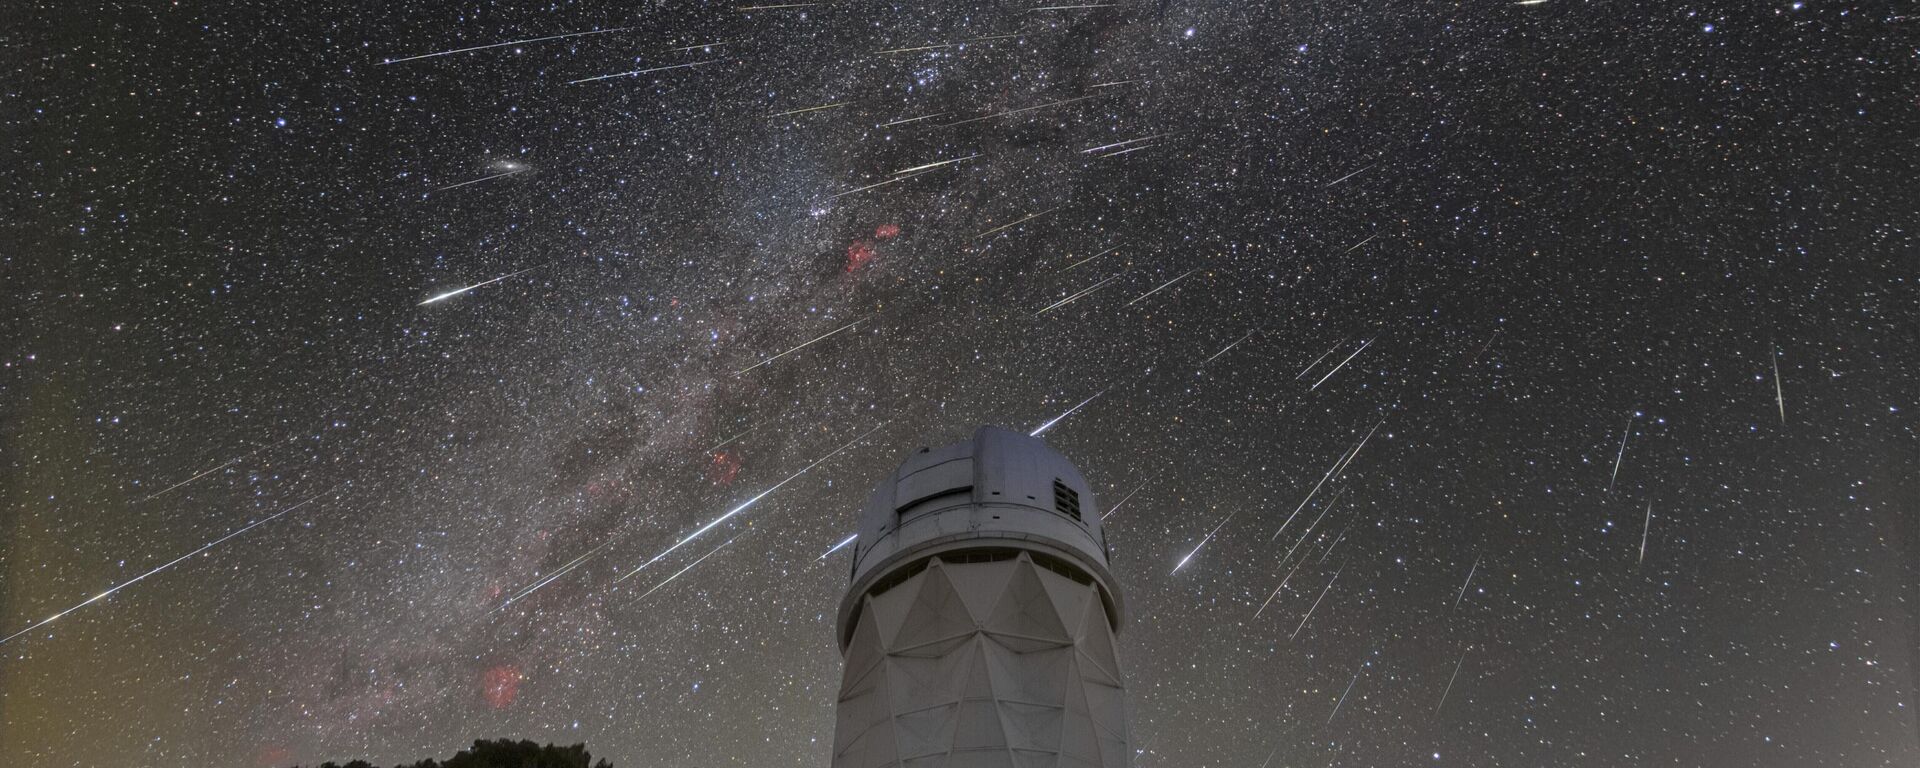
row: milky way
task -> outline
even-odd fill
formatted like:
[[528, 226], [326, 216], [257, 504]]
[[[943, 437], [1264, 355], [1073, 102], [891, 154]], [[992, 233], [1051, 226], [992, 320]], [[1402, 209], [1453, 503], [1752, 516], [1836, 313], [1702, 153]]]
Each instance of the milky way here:
[[1043, 433], [1097, 488], [1132, 617], [1121, 635], [1138, 766], [1919, 765], [1915, 393], [1920, 391], [1915, 259], [1916, 20], [1870, 4], [1368, 3], [602, 3], [347, 6], [324, 1], [21, 8], [4, 37], [9, 207], [0, 262], [0, 638], [0, 763], [9, 766], [261, 766], [443, 757], [478, 737], [581, 743], [620, 766], [827, 766], [839, 672], [832, 625], [858, 506], [903, 456], [990, 424]]

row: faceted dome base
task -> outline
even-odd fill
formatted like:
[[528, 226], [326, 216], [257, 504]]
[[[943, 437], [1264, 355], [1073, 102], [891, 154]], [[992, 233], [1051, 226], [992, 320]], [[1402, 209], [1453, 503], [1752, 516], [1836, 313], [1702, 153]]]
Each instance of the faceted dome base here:
[[1088, 768], [1126, 768], [1129, 759], [1122, 688], [1112, 627], [1096, 587], [1038, 565], [1023, 551], [1017, 557], [984, 561], [948, 553], [946, 561], [936, 556], [925, 569], [878, 594], [864, 597], [846, 654], [835, 735], [833, 768]]

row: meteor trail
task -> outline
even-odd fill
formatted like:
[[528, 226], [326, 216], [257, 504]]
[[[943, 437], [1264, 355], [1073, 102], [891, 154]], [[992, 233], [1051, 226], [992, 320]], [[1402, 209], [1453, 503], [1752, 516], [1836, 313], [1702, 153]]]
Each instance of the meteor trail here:
[[1107, 392], [1109, 387], [1082, 401], [1066, 411], [1032, 430], [1029, 435], [1036, 438], [1062, 420]]
[[1159, 143], [1152, 143], [1139, 145], [1095, 156], [1095, 159], [1101, 159], [1119, 156], [1141, 150], [1148, 149], [1159, 146]]
[[662, 588], [715, 554], [738, 538], [738, 536], [729, 539], [648, 590], [635, 599], [632, 603], [637, 603]]
[[536, 266], [498, 277], [437, 295], [420, 302], [415, 306], [422, 306], [442, 301], [465, 293], [475, 289], [511, 278], [540, 268]]
[[1327, 188], [1338, 184], [1369, 169], [1378, 163], [1370, 163], [1360, 168], [1325, 185], [1323, 188]]
[[1310, 387], [1310, 391], [1314, 390], [1334, 375], [1347, 364], [1361, 353], [1372, 343], [1373, 339], [1370, 338], [1331, 371]]
[[1146, 482], [1142, 483], [1124, 497], [1117, 503], [1111, 507], [1101, 516], [1101, 520], [1104, 521], [1131, 499], [1135, 495], [1151, 483], [1153, 478], [1151, 478]]
[[1470, 570], [1460, 589], [1453, 607], [1456, 608], [1463, 598], [1464, 594], [1471, 582], [1471, 580], [1477, 571], [1477, 567], [1483, 555], [1477, 555], [1476, 560], [1470, 568]]
[[1353, 246], [1343, 251], [1342, 256], [1365, 245], [1378, 237], [1378, 232], [1369, 236]]
[[511, 170], [482, 177], [439, 187], [434, 190], [436, 192], [443, 191], [478, 183], [494, 179], [515, 175], [526, 171], [528, 168], [522, 167]]
[[733, 442], [757, 429], [758, 425], [754, 425], [706, 449], [703, 453], [710, 453]]
[[1328, 583], [1295, 630], [1290, 636], [1290, 640], [1298, 635], [1326, 595], [1337, 578], [1343, 570], [1343, 566], [1335, 571], [1335, 573]]
[[924, 51], [958, 47], [962, 47], [967, 43], [988, 41], [1020, 37], [1024, 37], [1026, 33], [1009, 33], [1011, 34], [994, 35], [968, 39], [951, 43], [945, 43], [881, 50], [874, 53], [879, 54], [889, 54]]
[[858, 533], [856, 532], [836, 544], [816, 559], [816, 562], [822, 561], [834, 553], [854, 542], [858, 538]]
[[796, 109], [773, 113], [768, 114], [771, 117], [775, 117], [792, 115], [843, 107], [855, 103], [851, 101], [834, 103]]
[[576, 84], [618, 78], [627, 77], [668, 70], [698, 66], [713, 63], [721, 60], [707, 60], [701, 61], [663, 66], [623, 72], [584, 78], [570, 81], [566, 84]]
[[581, 555], [546, 576], [541, 578], [529, 586], [522, 589], [500, 605], [488, 613], [489, 615], [505, 609], [514, 603], [530, 595], [575, 569], [586, 560], [615, 543], [618, 539], [611, 539]]
[[1001, 226], [985, 231], [974, 236], [970, 239], [977, 240], [1010, 228], [1045, 215], [1060, 209], [1060, 205], [1049, 209], [1028, 215], [1022, 218]]
[[1437, 715], [1444, 706], [1444, 703], [1459, 673], [1461, 667], [1468, 652], [1464, 650], [1460, 657], [1445, 689], [1439, 703], [1436, 707], [1435, 714]]
[[1292, 577], [1304, 563], [1304, 556], [1301, 561], [1297, 561], [1295, 565], [1262, 605], [1257, 611], [1254, 618], [1257, 619], [1267, 606], [1271, 603], [1290, 581]]
[[915, 117], [901, 119], [881, 124], [876, 127], [888, 127], [944, 116], [950, 114], [950, 112], [941, 112]]
[[1217, 532], [1223, 526], [1234, 518], [1242, 510], [1236, 509], [1206, 534], [1198, 545], [1183, 558], [1179, 562], [1170, 574], [1175, 574], [1184, 567]]
[[1067, 297], [1034, 313], [1037, 316], [1082, 298], [1096, 291], [1124, 274], [1120, 273], [1102, 280], [1089, 287]]
[[1301, 373], [1296, 376], [1296, 381], [1302, 378], [1328, 356], [1344, 344], [1347, 339], [1343, 338], [1311, 363]]
[[1083, 154], [1098, 152], [1110, 149], [1122, 147], [1133, 144], [1163, 137], [1170, 134], [1162, 133], [1143, 137], [1116, 142], [1080, 150]]
[[511, 41], [442, 51], [396, 59], [390, 58], [379, 62], [380, 65], [385, 65], [487, 49], [577, 37], [612, 33], [630, 30], [635, 27], [623, 27], [611, 29], [587, 31]]
[[[1343, 453], [1316, 484], [1310, 492], [1289, 516], [1278, 531], [1270, 538], [1270, 542], [1277, 539], [1317, 493], [1320, 488], [1330, 479], [1336, 476], [1344, 467], [1351, 457], [1357, 454], [1374, 432], [1370, 430], [1368, 434], [1353, 448]], [[1378, 422], [1373, 429], [1378, 429]]]
[[19, 631], [0, 639], [0, 644], [4, 644], [20, 636], [59, 619], [90, 604], [104, 599], [121, 590], [231, 539], [274, 520], [330, 493], [335, 489], [331, 489], [285, 508], [272, 515], [227, 534], [206, 544], [195, 550], [108, 589], [80, 603], [54, 614]]
[[1784, 397], [1778, 369], [1778, 359], [1779, 353], [1777, 347], [1772, 352], [1771, 358], [1773, 373], [1773, 379], [1776, 390], [1776, 400], [1779, 410], [1780, 419], [1783, 426], [1786, 422], [1784, 410]]
[[894, 172], [895, 176], [927, 170], [980, 157], [980, 153], [975, 153], [964, 157], [934, 162], [912, 167]]
[[1157, 293], [1181, 281], [1196, 271], [1197, 268], [1188, 271], [1168, 281], [1127, 303], [1123, 308], [1128, 307]]
[[856, 320], [829, 332], [821, 335], [790, 349], [763, 360], [758, 363], [736, 372], [736, 375], [740, 375], [765, 365], [817, 342], [839, 333], [855, 326], [863, 320]]
[[1203, 366], [1222, 356], [1252, 336], [1256, 331], [1251, 330], [1239, 339], [1217, 352], [1202, 363]]
[[1497, 338], [1503, 329], [1496, 329], [1485, 344], [1477, 351], [1473, 359], [1469, 361], [1469, 366], [1478, 359], [1491, 345]]
[[770, 494], [844, 451], [886, 425], [885, 422], [864, 433], [763, 491], [734, 507], [712, 521], [704, 525], [626, 574], [616, 579], [616, 583], [634, 575], [662, 559], [676, 550], [753, 505]]
[[1069, 271], [1081, 265], [1112, 252], [1120, 247], [1116, 245], [1105, 250], [1074, 263], [1066, 267], [1062, 271]]
[[829, 195], [829, 199], [836, 199], [840, 197], [849, 195], [908, 180], [931, 172], [930, 170], [906, 175], [899, 175], [888, 180]]
[[938, 127], [948, 127], [1003, 117], [1056, 106], [1060, 106], [1084, 100], [1098, 98], [1099, 95], [1077, 97], [995, 113], [944, 124]]
[[1649, 499], [1643, 523], [1643, 537], [1640, 546], [1638, 564], [1643, 564], [1646, 549], [1648, 534], [1650, 527], [1651, 510], [1652, 504]]
[[1349, 684], [1337, 702], [1335, 707], [1326, 722], [1331, 723], [1359, 678], [1363, 672], [1371, 663], [1371, 658], [1364, 661], [1356, 670]]
[[1629, 421], [1624, 431], [1619, 449], [1609, 482], [1608, 491], [1610, 493], [1617, 479], [1617, 475], [1624, 455], [1624, 449], [1631, 431], [1631, 426], [1638, 414], [1630, 416]]

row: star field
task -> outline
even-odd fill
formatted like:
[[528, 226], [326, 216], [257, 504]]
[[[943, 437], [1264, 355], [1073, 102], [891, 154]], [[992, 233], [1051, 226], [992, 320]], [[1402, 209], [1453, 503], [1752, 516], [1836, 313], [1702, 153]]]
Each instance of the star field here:
[[1915, 146], [1920, 17], [1868, 3], [1625, 4], [1589, 2], [603, 3], [55, 4], [14, 9], [0, 101], [10, 151], [0, 273], [0, 766], [263, 766], [444, 757], [480, 737], [580, 743], [619, 766], [828, 766], [840, 665], [832, 634], [856, 515], [870, 488], [910, 452], [994, 424], [1042, 434], [1093, 482], [1131, 617], [1119, 636], [1139, 768], [1306, 766], [1920, 765], [1920, 569]]

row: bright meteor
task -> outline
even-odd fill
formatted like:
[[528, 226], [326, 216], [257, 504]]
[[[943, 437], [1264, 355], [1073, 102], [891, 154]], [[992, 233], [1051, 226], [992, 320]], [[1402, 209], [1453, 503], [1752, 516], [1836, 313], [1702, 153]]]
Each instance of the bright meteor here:
[[626, 574], [616, 579], [616, 583], [632, 576], [652, 565], [686, 544], [698, 538], [715, 527], [750, 507], [767, 496], [854, 445], [885, 426], [883, 422], [791, 475], [726, 512], [712, 521], [704, 525]]
[[102, 600], [123, 589], [148, 577], [170, 568], [190, 558], [251, 530], [274, 520], [332, 492], [329, 490], [288, 507], [270, 516], [241, 528], [206, 544], [195, 550], [108, 589], [86, 600], [12, 634], [0, 639], [1, 645], [98, 601]]
[[443, 293], [429, 298], [416, 305], [421, 306], [439, 302], [465, 293], [475, 289], [511, 278], [532, 271], [539, 267], [532, 267], [516, 272], [464, 287]]

